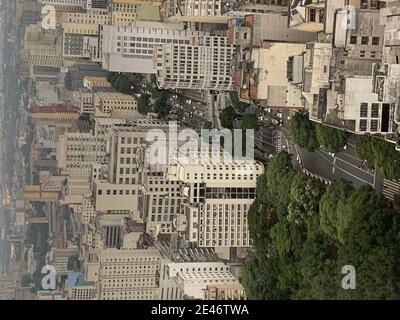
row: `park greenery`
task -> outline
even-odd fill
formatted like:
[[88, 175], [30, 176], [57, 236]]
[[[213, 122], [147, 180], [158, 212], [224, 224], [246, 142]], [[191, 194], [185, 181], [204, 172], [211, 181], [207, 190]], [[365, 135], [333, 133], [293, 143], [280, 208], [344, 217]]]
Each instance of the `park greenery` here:
[[113, 88], [119, 92], [127, 94], [131, 94], [133, 93], [133, 89], [131, 88], [135, 88], [139, 86], [139, 84], [142, 80], [142, 79], [139, 74], [122, 73], [114, 72], [108, 72], [106, 78]]
[[[393, 212], [388, 201], [369, 187], [355, 189], [348, 183], [341, 180], [327, 187], [323, 183], [309, 178], [293, 169], [290, 155], [282, 151], [272, 159], [265, 174], [259, 176], [257, 183], [257, 197], [248, 213], [250, 236], [253, 240], [254, 255], [244, 265], [243, 283], [249, 299], [400, 299], [400, 293], [400, 248], [398, 244], [400, 236], [400, 216]], [[344, 276], [341, 272], [344, 265], [353, 265], [356, 271], [356, 290], [344, 290], [341, 285]]]
[[232, 106], [228, 106], [221, 111], [220, 115], [220, 119], [222, 127], [230, 129], [233, 129], [233, 123], [237, 115], [233, 107]]
[[363, 135], [358, 137], [356, 145], [356, 150], [359, 157], [365, 161], [367, 166], [371, 169], [376, 167], [384, 178], [391, 180], [396, 180], [400, 179], [400, 152], [395, 150], [394, 145], [382, 139], [367, 135]]
[[327, 150], [333, 153], [340, 152], [347, 143], [348, 135], [349, 134], [344, 131], [329, 127], [320, 124], [316, 124], [309, 120], [308, 114], [298, 112], [289, 120], [289, 132], [295, 143], [311, 152], [322, 146]]

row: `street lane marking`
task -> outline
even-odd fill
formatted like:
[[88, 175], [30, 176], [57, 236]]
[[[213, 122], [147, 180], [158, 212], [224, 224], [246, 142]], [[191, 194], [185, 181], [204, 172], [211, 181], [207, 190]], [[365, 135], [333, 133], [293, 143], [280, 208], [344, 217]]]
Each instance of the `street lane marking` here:
[[348, 175], [351, 176], [356, 179], [361, 181], [369, 185], [374, 186], [371, 183], [364, 180], [352, 174], [341, 168], [337, 166], [336, 168], [342, 171]]
[[371, 176], [373, 176], [375, 175], [363, 169], [358, 167], [358, 166], [352, 164], [338, 157], [335, 157], [339, 160], [359, 170]]

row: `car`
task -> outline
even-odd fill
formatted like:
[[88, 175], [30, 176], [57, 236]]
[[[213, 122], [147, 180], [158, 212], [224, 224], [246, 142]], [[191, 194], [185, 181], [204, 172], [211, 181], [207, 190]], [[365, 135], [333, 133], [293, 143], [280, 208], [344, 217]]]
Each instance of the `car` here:
[[275, 125], [279, 125], [279, 121], [275, 119], [271, 119], [271, 122]]
[[343, 150], [347, 150], [347, 144], [345, 144], [343, 148]]
[[283, 118], [283, 114], [281, 113], [277, 113], [277, 116], [282, 119]]

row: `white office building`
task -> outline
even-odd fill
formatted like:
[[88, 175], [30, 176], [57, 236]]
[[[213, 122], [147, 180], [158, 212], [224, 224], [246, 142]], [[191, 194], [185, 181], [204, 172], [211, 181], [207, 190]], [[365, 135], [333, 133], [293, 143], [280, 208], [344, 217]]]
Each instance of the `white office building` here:
[[182, 44], [189, 44], [192, 37], [206, 34], [202, 32], [185, 30], [182, 23], [166, 23], [146, 22], [137, 22], [134, 26], [125, 26], [127, 27], [105, 25], [100, 27], [100, 47], [103, 69], [115, 72], [125, 72], [155, 74], [156, 70], [153, 61], [154, 49], [157, 44], [165, 44], [169, 43]]
[[171, 43], [157, 46], [156, 58], [157, 80], [159, 87], [173, 89], [221, 90], [233, 90], [233, 62], [235, 54], [235, 46], [228, 43], [228, 37], [210, 36], [192, 38], [188, 44]]

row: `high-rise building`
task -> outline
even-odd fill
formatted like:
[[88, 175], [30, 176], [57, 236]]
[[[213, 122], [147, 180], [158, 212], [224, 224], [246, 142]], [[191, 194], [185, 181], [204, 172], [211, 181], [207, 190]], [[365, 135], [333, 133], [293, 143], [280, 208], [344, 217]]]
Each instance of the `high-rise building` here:
[[90, 281], [96, 281], [98, 284], [100, 300], [151, 300], [160, 298], [160, 292], [159, 283], [161, 262], [162, 258], [159, 252], [156, 249], [150, 248], [148, 249], [106, 249], [95, 251], [90, 254], [90, 259], [85, 261], [85, 278]]
[[93, 104], [95, 109], [97, 108], [103, 113], [110, 113], [114, 110], [120, 110], [129, 111], [133, 114], [137, 113], [137, 98], [134, 96], [117, 92], [96, 92], [93, 96]]
[[85, 77], [91, 76], [96, 77], [106, 77], [106, 71], [102, 70], [101, 66], [97, 63], [94, 63], [88, 60], [84, 59], [80, 59], [75, 63], [72, 66], [68, 67], [68, 71], [64, 82], [65, 86], [68, 90], [75, 91], [79, 89], [84, 89], [84, 81]]
[[161, 299], [166, 300], [199, 299], [203, 299], [203, 290], [207, 290], [207, 286], [211, 286], [220, 284], [225, 285], [235, 285], [239, 284], [238, 279], [230, 272], [230, 266], [222, 262], [172, 262], [170, 263], [166, 263], [163, 272], [163, 276], [161, 290]]
[[189, 43], [177, 44], [172, 43], [156, 46], [156, 56], [157, 82], [160, 87], [175, 89], [222, 90], [233, 90], [233, 61], [235, 54], [235, 46], [228, 43], [228, 37], [208, 36], [206, 37], [193, 37]]
[[98, 24], [94, 23], [81, 23], [65, 22], [62, 23], [63, 35], [63, 56], [67, 58], [89, 58], [93, 60], [93, 61], [98, 60], [99, 55], [98, 38], [98, 34], [99, 28]]
[[140, 21], [133, 26], [126, 27], [105, 25], [100, 27], [100, 46], [103, 68], [109, 71], [120, 72], [148, 73], [153, 74], [157, 72], [153, 62], [153, 58], [155, 45], [167, 43], [184, 44], [189, 44], [191, 38], [195, 36], [204, 35], [204, 32], [184, 30], [183, 25], [179, 23], [161, 23]]
[[57, 155], [58, 167], [65, 170], [72, 169], [91, 169], [93, 164], [100, 164], [107, 163], [106, 154], [106, 146], [103, 140], [96, 137], [89, 133], [67, 133], [64, 135], [59, 137], [59, 141], [57, 143]]
[[258, 176], [262, 174], [264, 169], [262, 164], [256, 161], [234, 160], [230, 163], [225, 163], [221, 161], [218, 165], [205, 159], [200, 162], [188, 154], [189, 163], [184, 160], [177, 159], [177, 163], [168, 167], [167, 179], [184, 182], [183, 194], [187, 197], [187, 201], [184, 205], [184, 224], [187, 240], [194, 243], [201, 247], [247, 247], [251, 245], [247, 216], [250, 207], [256, 197], [256, 181]]

